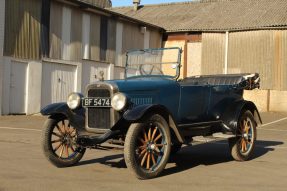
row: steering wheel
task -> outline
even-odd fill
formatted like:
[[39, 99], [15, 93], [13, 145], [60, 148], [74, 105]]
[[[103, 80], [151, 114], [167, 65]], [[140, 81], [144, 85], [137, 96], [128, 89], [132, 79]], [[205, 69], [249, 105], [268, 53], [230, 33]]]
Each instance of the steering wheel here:
[[[140, 66], [139, 70], [142, 76], [143, 75], [151, 75], [155, 68], [159, 73], [160, 75], [164, 75], [164, 74], [161, 69], [157, 66], [156, 66], [153, 64], [144, 64], [140, 65]], [[153, 67], [148, 71], [147, 71], [143, 68], [148, 65], [150, 65]]]

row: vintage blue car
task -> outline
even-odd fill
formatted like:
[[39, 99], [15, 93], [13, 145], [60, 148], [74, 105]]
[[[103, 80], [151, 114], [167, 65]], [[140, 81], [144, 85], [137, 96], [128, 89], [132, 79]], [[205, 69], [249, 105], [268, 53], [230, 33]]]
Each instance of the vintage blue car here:
[[248, 160], [252, 154], [256, 139], [256, 127], [262, 122], [258, 111], [254, 103], [243, 99], [243, 91], [259, 88], [259, 74], [243, 74], [200, 76], [189, 77], [179, 80], [180, 73], [181, 49], [177, 48], [168, 48], [166, 49], [151, 49], [131, 51], [127, 53], [125, 76], [124, 80], [101, 81], [87, 85], [85, 94], [77, 93], [70, 93], [66, 103], [57, 103], [49, 105], [41, 110], [41, 114], [50, 116], [44, 125], [42, 146], [46, 157], [52, 164], [58, 167], [65, 167], [74, 165], [83, 157], [86, 148], [97, 148], [104, 142], [124, 145], [124, 157], [127, 167], [140, 179], [154, 178], [162, 172], [171, 155], [179, 151], [182, 145], [193, 145], [226, 139], [229, 143], [231, 155], [235, 160], [242, 161]]

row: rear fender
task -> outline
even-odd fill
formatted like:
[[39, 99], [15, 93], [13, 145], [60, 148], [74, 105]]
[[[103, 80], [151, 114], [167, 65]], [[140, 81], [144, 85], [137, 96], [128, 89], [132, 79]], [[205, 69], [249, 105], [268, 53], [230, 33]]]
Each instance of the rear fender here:
[[83, 129], [85, 125], [85, 110], [84, 108], [80, 108], [75, 110], [71, 110], [65, 102], [60, 102], [62, 103], [56, 103], [48, 105], [41, 110], [40, 113], [44, 116], [49, 116], [49, 117], [54, 119], [63, 118], [67, 118], [72, 126], [79, 130]]
[[182, 143], [184, 142], [184, 139], [177, 127], [176, 123], [172, 115], [168, 110], [168, 109], [161, 105], [156, 105], [148, 104], [146, 105], [139, 105], [132, 108], [128, 110], [123, 114], [123, 118], [127, 121], [131, 123], [139, 122], [144, 119], [144, 117], [148, 115], [148, 114], [155, 113], [161, 114], [166, 120], [169, 125], [173, 135], [174, 135], [177, 140], [175, 141]]
[[262, 124], [262, 122], [261, 117], [257, 108], [255, 104], [252, 102], [244, 100], [240, 100], [236, 102], [231, 106], [226, 109], [222, 117], [222, 120], [226, 129], [236, 134], [237, 127], [238, 125], [238, 121], [242, 112], [248, 110], [252, 113], [257, 124], [258, 125]]

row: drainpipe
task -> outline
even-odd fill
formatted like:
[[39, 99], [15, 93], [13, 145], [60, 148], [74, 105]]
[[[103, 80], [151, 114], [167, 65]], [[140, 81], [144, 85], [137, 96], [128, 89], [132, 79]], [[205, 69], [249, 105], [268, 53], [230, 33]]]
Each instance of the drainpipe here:
[[225, 36], [225, 54], [224, 69], [224, 74], [227, 74], [228, 72], [228, 53], [229, 39], [229, 31], [226, 31]]
[[137, 11], [139, 9], [140, 1], [141, 0], [133, 0], [134, 7], [134, 11]]

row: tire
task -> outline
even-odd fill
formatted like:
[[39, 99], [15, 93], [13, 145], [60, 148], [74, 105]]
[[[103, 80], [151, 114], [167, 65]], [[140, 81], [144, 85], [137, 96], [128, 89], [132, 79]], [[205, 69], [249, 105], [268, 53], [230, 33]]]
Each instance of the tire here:
[[67, 167], [72, 166], [79, 162], [83, 156], [85, 152], [85, 148], [82, 148], [76, 144], [77, 134], [76, 129], [70, 126], [69, 121], [65, 119], [50, 119], [45, 122], [42, 137], [42, 148], [45, 156], [48, 160], [50, 162], [55, 166], [60, 168], [63, 167]]
[[229, 144], [231, 155], [235, 161], [244, 161], [248, 160], [252, 156], [256, 140], [257, 132], [257, 128], [256, 130], [257, 125], [251, 112], [249, 111], [244, 111], [240, 117], [238, 122], [237, 137], [229, 139]]
[[179, 152], [182, 146], [182, 144], [180, 143], [175, 143], [171, 145], [171, 150], [170, 154], [173, 155], [177, 154], [177, 152]]
[[168, 125], [166, 121], [162, 116], [158, 114], [154, 114], [149, 117], [142, 123], [134, 123], [130, 126], [126, 136], [124, 150], [124, 156], [125, 162], [129, 170], [130, 170], [135, 174], [137, 178], [142, 179], [149, 179], [157, 177], [161, 173], [165, 167], [169, 159], [170, 152], [171, 146], [171, 141], [170, 130]]

